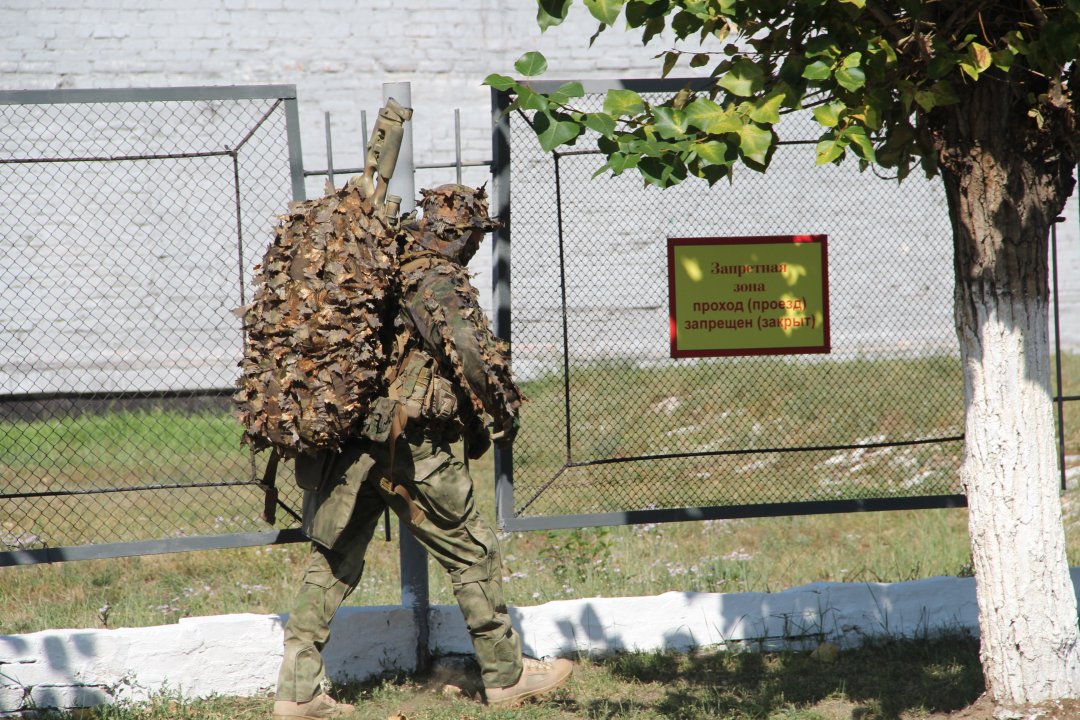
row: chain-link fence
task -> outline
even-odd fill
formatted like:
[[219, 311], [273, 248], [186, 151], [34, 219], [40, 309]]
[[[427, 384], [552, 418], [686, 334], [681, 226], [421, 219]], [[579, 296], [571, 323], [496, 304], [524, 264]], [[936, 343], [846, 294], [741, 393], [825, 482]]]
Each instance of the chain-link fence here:
[[[202, 537], [200, 548], [267, 541], [258, 537], [207, 540], [206, 536], [271, 530], [259, 517], [263, 501], [255, 458], [239, 444], [241, 428], [227, 413], [242, 347], [242, 321], [230, 312], [251, 296], [245, 282], [267, 246], [273, 214], [284, 211], [298, 181], [302, 185], [294, 89], [291, 85], [258, 87], [80, 91], [0, 92], [0, 246], [2, 250], [0, 315], [0, 564], [64, 558], [40, 549], [156, 540], [144, 550], [189, 548], [181, 538]], [[283, 503], [299, 506], [295, 485], [283, 481]], [[138, 553], [139, 548], [99, 549], [101, 555]], [[282, 511], [279, 523], [286, 526], [294, 520]]]
[[[513, 242], [501, 239], [511, 258], [513, 366], [531, 400], [522, 410], [523, 430], [513, 448], [512, 481], [505, 455], [500, 470], [500, 525], [506, 529], [532, 529], [684, 519], [964, 505], [957, 474], [962, 449], [963, 403], [958, 347], [953, 322], [952, 238], [941, 182], [911, 176], [901, 184], [859, 172], [855, 162], [815, 167], [812, 145], [821, 131], [811, 118], [791, 118], [783, 123], [784, 140], [765, 175], [744, 169], [712, 188], [695, 178], [665, 190], [644, 184], [637, 172], [592, 177], [603, 161], [590, 130], [572, 147], [545, 154], [528, 124], [529, 113], [512, 112], [496, 135], [497, 178], [510, 176]], [[827, 234], [832, 348], [830, 354], [727, 358], [671, 359], [666, 238], [790, 235]], [[660, 103], [686, 82], [626, 82], [648, 101]], [[575, 106], [586, 112], [602, 110], [602, 84], [593, 82]], [[509, 102], [505, 94], [495, 97], [496, 114]]]

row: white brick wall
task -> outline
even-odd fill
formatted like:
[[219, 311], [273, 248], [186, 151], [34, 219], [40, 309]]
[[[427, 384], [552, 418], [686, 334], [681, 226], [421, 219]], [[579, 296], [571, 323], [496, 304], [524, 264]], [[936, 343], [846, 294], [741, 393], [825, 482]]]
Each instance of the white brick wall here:
[[0, 89], [119, 87], [269, 83], [295, 83], [298, 88], [305, 152], [309, 167], [323, 162], [323, 112], [329, 110], [334, 116], [336, 165], [360, 164], [361, 152], [359, 110], [373, 114], [381, 103], [381, 82], [410, 81], [416, 108], [415, 141], [418, 163], [452, 159], [452, 111], [462, 107], [466, 158], [483, 159], [489, 155], [489, 94], [480, 82], [489, 72], [511, 73], [514, 60], [525, 51], [537, 49], [549, 56], [550, 76], [607, 77], [653, 74], [657, 47], [635, 48], [622, 33], [606, 32], [590, 50], [586, 42], [597, 23], [579, 6], [564, 25], [541, 36], [536, 24], [534, 0], [416, 0], [393, 3], [388, 0], [320, 0], [317, 4], [292, 0], [197, 0], [134, 5], [116, 0], [64, 0], [41, 7], [38, 3], [10, 0], [0, 12]]
[[[309, 169], [326, 167], [322, 113], [331, 111], [336, 167], [362, 166], [361, 109], [368, 112], [369, 128], [382, 101], [382, 82], [412, 82], [416, 162], [425, 163], [453, 160], [453, 109], [461, 107], [464, 160], [490, 159], [490, 94], [480, 83], [489, 72], [512, 73], [514, 60], [526, 50], [539, 49], [550, 55], [551, 76], [621, 76], [646, 74], [655, 50], [634, 49], [614, 32], [589, 49], [585, 46], [597, 24], [579, 7], [563, 27], [542, 37], [536, 25], [534, 0], [415, 0], [395, 3], [388, 0], [188, 0], [184, 2], [131, 3], [120, 0], [60, 0], [43, 5], [25, 0], [9, 0], [0, 11], [0, 89], [90, 88], [291, 83], [297, 86], [305, 164]], [[24, 355], [34, 329], [25, 328], [12, 340], [14, 316], [31, 320], [9, 302], [0, 304], [8, 334], [0, 376], [0, 392], [88, 389], [97, 381], [87, 375], [77, 386], [49, 373], [24, 373], [27, 357], [16, 358], [17, 369], [11, 369], [12, 353]], [[178, 376], [164, 367], [184, 358], [167, 359], [153, 372], [123, 373], [105, 385], [128, 385], [130, 389], [156, 389], [178, 381], [191, 386], [219, 385], [236, 370], [227, 354], [203, 371]], [[16, 263], [37, 251], [14, 237], [0, 238], [0, 255]], [[417, 188], [454, 180], [452, 169], [418, 171]], [[36, 328], [70, 350], [85, 350], [55, 326]], [[465, 169], [464, 182], [477, 185], [489, 180], [485, 168]], [[308, 180], [309, 197], [321, 194], [323, 178]], [[486, 285], [491, 273], [481, 266], [479, 282]], [[485, 304], [489, 304], [490, 291], [481, 288]], [[483, 252], [478, 264], [490, 264]], [[24, 302], [41, 303], [36, 296]]]
[[[131, 3], [127, 0], [56, 0], [45, 5], [35, 0], [8, 0], [0, 10], [0, 89], [127, 87], [291, 83], [297, 86], [306, 167], [325, 168], [323, 112], [331, 111], [336, 167], [362, 165], [360, 110], [367, 110], [370, 128], [382, 98], [382, 82], [412, 82], [416, 162], [425, 163], [453, 160], [453, 108], [461, 108], [463, 156], [466, 160], [490, 159], [490, 94], [480, 81], [489, 73], [513, 74], [513, 61], [526, 50], [541, 50], [549, 59], [551, 78], [655, 77], [654, 55], [669, 46], [664, 36], [646, 48], [639, 47], [636, 35], [609, 29], [590, 50], [587, 40], [598, 24], [577, 4], [566, 22], [542, 35], [535, 22], [535, 0], [196, 0]], [[1080, 346], [1077, 234], [1075, 203], [1062, 233], [1064, 301], [1063, 337], [1069, 345]], [[489, 305], [490, 258], [483, 251], [474, 262], [485, 307]], [[417, 189], [454, 180], [453, 170], [418, 170]], [[484, 168], [465, 168], [463, 181], [477, 186], [489, 179]], [[15, 392], [29, 389], [0, 373], [0, 388]], [[322, 178], [308, 180], [309, 197], [321, 194]], [[941, 307], [940, 312], [947, 325], [952, 308]], [[211, 374], [231, 372], [231, 360]], [[807, 183], [815, 181], [807, 164]], [[11, 239], [0, 238], [9, 251]]]

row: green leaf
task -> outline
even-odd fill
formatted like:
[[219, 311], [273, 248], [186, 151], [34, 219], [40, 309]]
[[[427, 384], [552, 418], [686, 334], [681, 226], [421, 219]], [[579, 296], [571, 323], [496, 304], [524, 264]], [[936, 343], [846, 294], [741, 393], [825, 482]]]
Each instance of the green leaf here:
[[667, 139], [676, 139], [685, 135], [688, 125], [687, 113], [672, 108], [662, 107], [653, 107], [653, 113], [657, 132], [663, 137]]
[[594, 179], [598, 177], [606, 172], [611, 169], [611, 164], [610, 160], [607, 162], [596, 171], [593, 174], [590, 179]]
[[585, 94], [581, 83], [572, 81], [563, 84], [556, 92], [549, 95], [549, 100], [560, 104], [565, 104], [572, 98], [577, 98], [584, 97]]
[[688, 65], [693, 68], [701, 67], [707, 65], [710, 60], [710, 55], [704, 53], [694, 54]]
[[947, 55], [938, 55], [931, 60], [928, 66], [927, 73], [931, 79], [937, 79], [945, 76], [954, 68], [957, 63], [956, 59]]
[[614, 138], [609, 138], [602, 136], [597, 139], [597, 144], [600, 151], [609, 156], [620, 151], [620, 143]]
[[758, 126], [749, 122], [739, 132], [740, 144], [739, 148], [743, 156], [759, 164], [764, 164], [774, 138], [772, 131]]
[[649, 20], [645, 27], [642, 37], [642, 44], [647, 45], [654, 37], [662, 32], [666, 25], [665, 17], [661, 16]]
[[718, 104], [707, 98], [697, 98], [685, 107], [688, 122], [702, 131], [713, 133], [712, 126], [726, 118], [730, 117]]
[[639, 155], [656, 156], [663, 154], [664, 150], [669, 149], [669, 143], [659, 139], [653, 138], [647, 139], [637, 139], [629, 144], [629, 151]]
[[851, 91], [856, 90], [865, 84], [865, 73], [860, 67], [862, 57], [860, 52], [854, 52], [845, 57], [840, 67], [835, 73], [835, 77], [838, 83], [843, 87]]
[[640, 155], [619, 153], [611, 156], [609, 160], [613, 174], [618, 175], [624, 171], [638, 166], [641, 159]]
[[668, 52], [664, 54], [664, 61], [662, 71], [662, 78], [665, 78], [671, 71], [677, 62], [680, 54], [676, 52]]
[[834, 60], [839, 56], [840, 52], [833, 37], [826, 35], [818, 35], [809, 40], [806, 44], [805, 57], [812, 58], [812, 57], [823, 56], [830, 60]]
[[650, 157], [642, 158], [638, 166], [639, 171], [648, 183], [663, 188], [675, 185], [683, 181], [687, 175], [687, 169], [683, 161], [673, 154], [666, 154], [661, 158]]
[[589, 42], [589, 48], [591, 48], [598, 37], [602, 32], [606, 30], [608, 26], [602, 22], [598, 28], [596, 32], [590, 37]]
[[722, 164], [726, 162], [727, 144], [717, 141], [707, 141], [709, 142], [698, 143], [693, 146], [695, 152], [700, 157], [712, 164]]
[[534, 77], [545, 73], [548, 67], [546, 59], [541, 53], [533, 51], [524, 54], [515, 62], [515, 68], [523, 77]]
[[656, 18], [666, 13], [669, 8], [669, 4], [668, 0], [630, 0], [626, 5], [626, 17], [629, 28], [636, 28], [646, 24], [651, 20]]
[[557, 147], [575, 139], [581, 133], [581, 126], [577, 123], [552, 114], [547, 111], [536, 114], [533, 120], [535, 130], [544, 152], [551, 152]]
[[618, 18], [625, 0], [584, 0], [585, 5], [593, 16], [602, 23], [611, 26]]
[[817, 106], [812, 110], [816, 121], [820, 124], [827, 127], [835, 127], [839, 122], [839, 109], [843, 109], [843, 105], [831, 104]]
[[718, 84], [733, 94], [742, 97], [748, 97], [760, 91], [764, 85], [764, 72], [758, 65], [749, 59], [743, 58], [734, 63], [730, 70], [719, 80]]
[[608, 91], [604, 104], [604, 112], [614, 117], [618, 117], [626, 115], [631, 116], [641, 113], [644, 109], [643, 101], [639, 94], [631, 90], [626, 90], [620, 89]]
[[979, 70], [975, 65], [966, 61], [961, 61], [959, 65], [962, 71], [969, 75], [973, 79], [978, 80]]
[[998, 52], [992, 54], [994, 65], [1004, 71], [1009, 71], [1015, 58], [1015, 55], [1010, 49], [1006, 48]]
[[517, 89], [520, 107], [527, 110], [544, 111], [548, 109], [550, 104], [544, 96], [518, 84]]
[[701, 176], [706, 179], [711, 187], [717, 182], [725, 177], [729, 176], [731, 169], [729, 165], [710, 165], [703, 168]]
[[928, 111], [932, 109], [935, 103], [933, 93], [927, 90], [916, 90], [914, 94], [914, 99], [917, 104], [925, 110]]
[[845, 149], [845, 145], [835, 139], [825, 139], [818, 143], [816, 149], [816, 164], [821, 165], [831, 162], [843, 156]]
[[561, 24], [566, 18], [572, 0], [538, 0], [537, 21], [543, 33], [549, 28]]
[[992, 55], [988, 48], [978, 43], [972, 43], [969, 49], [969, 51], [976, 66], [980, 72], [984, 71], [989, 68], [993, 61]]
[[681, 11], [674, 18], [671, 23], [672, 29], [679, 40], [683, 40], [689, 35], [701, 29], [704, 23], [702, 19], [689, 12]]
[[849, 136], [854, 150], [858, 156], [864, 160], [871, 162], [876, 162], [875, 150], [872, 142], [870, 138], [864, 134], [853, 133]]
[[482, 84], [496, 88], [497, 90], [504, 91], [508, 90], [516, 84], [514, 79], [506, 76], [495, 74], [491, 74], [485, 78]]
[[671, 99], [671, 106], [678, 110], [684, 110], [690, 99], [691, 95], [691, 83], [689, 82]]
[[959, 103], [959, 98], [948, 81], [943, 80], [936, 83], [931, 90], [934, 97], [934, 103], [939, 106]]
[[817, 60], [808, 65], [803, 71], [802, 77], [811, 80], [823, 80], [828, 79], [831, 75], [831, 70], [832, 64], [825, 60]]
[[841, 86], [850, 91], [854, 91], [861, 87], [865, 84], [865, 74], [863, 70], [854, 67], [852, 68], [838, 70], [835, 74], [835, 78]]
[[758, 100], [754, 105], [754, 108], [749, 115], [750, 119], [756, 122], [766, 124], [778, 123], [780, 120], [779, 113], [779, 109], [785, 97], [784, 93], [775, 91]]
[[599, 133], [609, 140], [613, 138], [613, 134], [616, 128], [616, 121], [611, 116], [604, 113], [588, 113], [584, 119], [584, 124], [589, 128]]

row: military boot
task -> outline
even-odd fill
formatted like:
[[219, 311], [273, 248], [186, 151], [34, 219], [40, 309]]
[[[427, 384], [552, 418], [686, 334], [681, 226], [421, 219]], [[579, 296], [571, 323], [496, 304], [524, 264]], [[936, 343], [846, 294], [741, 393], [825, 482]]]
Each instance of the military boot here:
[[272, 720], [325, 720], [331, 718], [346, 718], [352, 715], [355, 710], [355, 706], [344, 703], [339, 703], [325, 693], [320, 693], [309, 701], [302, 703], [279, 700], [275, 701], [274, 706]]
[[512, 686], [501, 688], [486, 688], [485, 693], [488, 704], [495, 706], [516, 706], [530, 698], [538, 698], [553, 692], [566, 683], [572, 674], [573, 665], [570, 661], [563, 658], [543, 661], [527, 657], [522, 657], [523, 669], [520, 679]]

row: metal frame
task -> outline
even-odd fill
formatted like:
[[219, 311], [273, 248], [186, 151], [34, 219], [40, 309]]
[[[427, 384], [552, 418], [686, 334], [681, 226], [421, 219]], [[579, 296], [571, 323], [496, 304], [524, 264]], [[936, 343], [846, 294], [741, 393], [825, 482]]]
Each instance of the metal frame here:
[[216, 100], [296, 99], [296, 85], [275, 85], [223, 86], [191, 86], [177, 87], [32, 90], [14, 90], [0, 91], [0, 105], [25, 104], [70, 104], [136, 102], [158, 102]]
[[[487, 167], [490, 171], [492, 167], [492, 161], [487, 160], [477, 161], [463, 161], [461, 155], [460, 109], [455, 109], [455, 161], [448, 163], [413, 163], [413, 169], [433, 169], [456, 168], [456, 182], [460, 185], [462, 168], [467, 167]], [[331, 183], [335, 182], [334, 175], [349, 175], [362, 174], [366, 171], [364, 167], [350, 168], [334, 168], [333, 160], [330, 111], [325, 111], [324, 116], [324, 123], [326, 142], [327, 168], [319, 170], [302, 170], [303, 177], [320, 176], [326, 176]], [[365, 148], [367, 144], [367, 110], [361, 110], [361, 126], [362, 144]]]
[[[158, 88], [131, 88], [0, 91], [0, 105], [30, 105], [157, 102], [181, 102], [227, 100], [278, 100], [235, 147], [212, 153], [162, 155], [160, 159], [215, 155], [232, 157], [237, 207], [237, 241], [242, 243], [240, 210], [238, 152], [280, 104], [284, 106], [293, 201], [306, 199], [296, 91], [295, 85], [253, 85]], [[173, 538], [0, 552], [0, 567], [69, 561], [303, 542], [308, 540], [298, 529], [286, 529], [179, 538]], [[0, 402], [36, 402], [61, 399], [126, 400], [170, 398], [231, 396], [232, 389], [209, 388], [177, 391], [92, 393], [63, 392], [53, 393], [1, 394]], [[0, 164], [11, 164], [86, 161], [122, 161], [134, 158], [120, 157], [96, 157], [92, 158], [46, 158], [26, 160], [0, 160]], [[176, 487], [198, 487], [260, 484], [254, 474], [249, 481], [180, 485]], [[85, 492], [92, 493], [125, 491], [133, 488], [102, 488]], [[242, 299], [245, 285], [241, 248], [240, 285]], [[295, 517], [296, 513], [279, 501], [284, 509]], [[74, 490], [63, 494], [83, 494]]]
[[0, 553], [0, 567], [72, 561], [174, 553], [215, 549], [234, 548], [306, 542], [306, 538], [298, 528], [278, 530], [235, 533], [218, 535], [160, 539], [144, 541], [109, 543], [93, 545], [35, 549]]
[[[536, 496], [518, 510], [514, 510], [513, 464], [512, 449], [495, 450], [495, 486], [497, 525], [503, 531], [545, 530], [647, 523], [897, 510], [967, 507], [966, 495], [937, 495], [682, 508], [579, 514], [525, 518], [516, 517]], [[493, 236], [493, 297], [495, 334], [509, 344], [511, 340], [511, 294], [510, 273], [511, 233], [510, 125], [506, 111], [512, 100], [512, 93], [492, 88], [493, 205], [503, 225]], [[639, 92], [676, 92], [689, 84], [698, 90], [715, 83], [715, 78], [671, 78], [663, 79], [579, 80], [586, 94], [602, 93], [615, 89], [629, 89]], [[1057, 404], [1061, 485], [1065, 489], [1063, 402], [1080, 400], [1080, 396], [1062, 396], [1061, 384], [1060, 334], [1057, 338], [1057, 395], [1051, 399]], [[864, 446], [817, 447], [699, 453], [705, 455], [785, 452], [905, 445], [911, 443], [883, 443]], [[1058, 323], [1056, 226], [1051, 227], [1055, 329]], [[541, 80], [526, 83], [536, 92], [551, 93], [563, 85], [566, 80]], [[645, 458], [621, 458], [582, 463], [567, 462], [563, 469], [594, 464], [685, 456], [681, 455], [664, 455]], [[919, 442], [942, 442], [964, 440], [961, 435]], [[558, 206], [560, 255], [562, 259], [561, 202]], [[569, 154], [586, 154], [581, 151], [566, 153], [552, 152], [558, 173], [558, 157]], [[804, 144], [804, 141], [789, 141], [781, 144]], [[563, 311], [565, 323], [566, 305], [564, 291]], [[547, 483], [554, 483], [561, 471]]]

